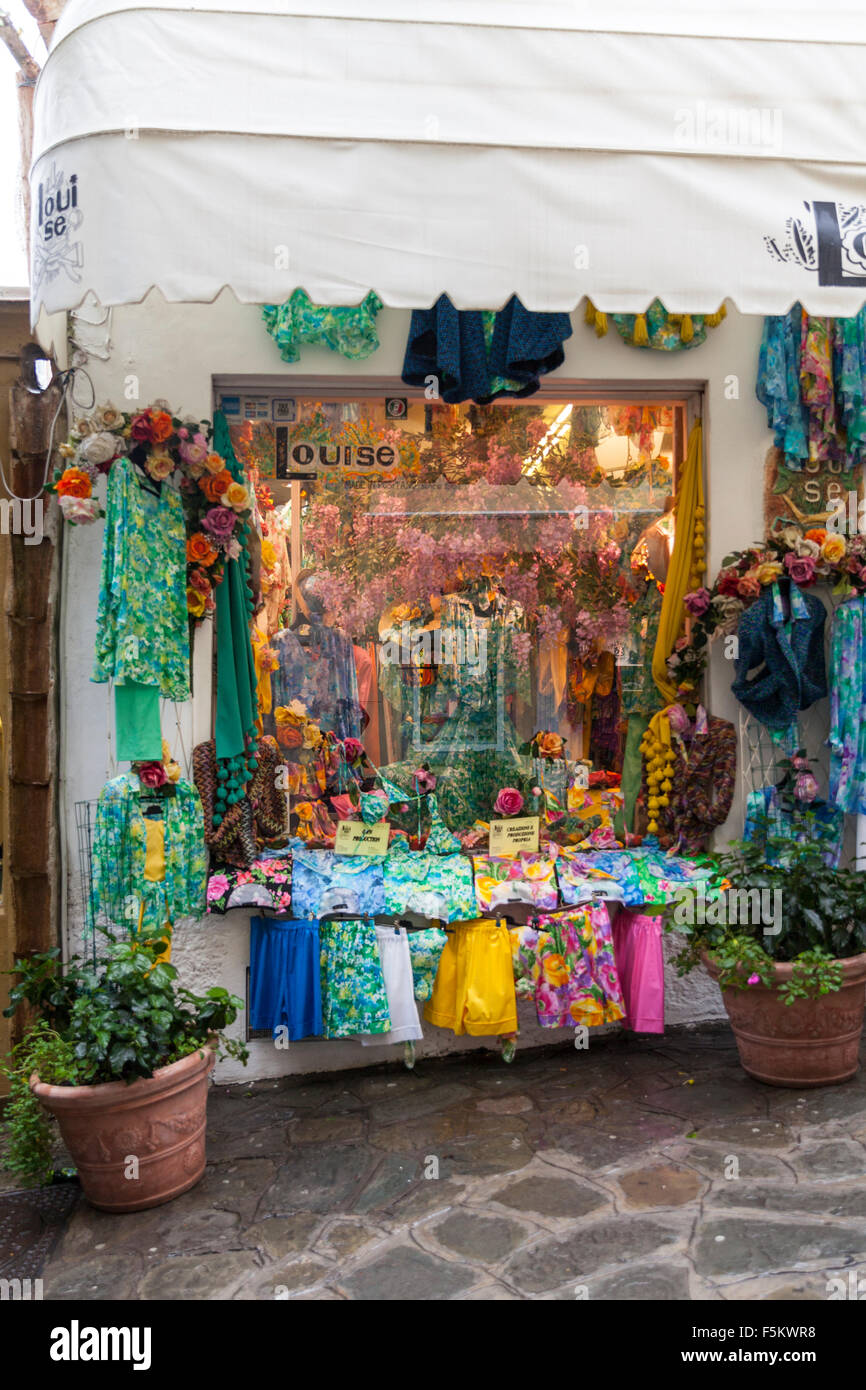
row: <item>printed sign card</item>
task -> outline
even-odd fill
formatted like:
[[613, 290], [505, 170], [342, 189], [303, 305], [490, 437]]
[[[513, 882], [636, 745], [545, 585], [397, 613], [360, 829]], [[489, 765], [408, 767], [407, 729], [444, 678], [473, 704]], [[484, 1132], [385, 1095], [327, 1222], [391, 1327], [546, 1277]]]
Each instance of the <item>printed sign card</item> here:
[[369, 825], [363, 822], [344, 820], [338, 823], [335, 844], [335, 852], [339, 854], [358, 855], [373, 857], [383, 855], [388, 851], [390, 826], [386, 820]]
[[494, 820], [490, 821], [489, 853], [493, 856], [508, 856], [523, 852], [539, 852], [539, 839], [540, 817], [530, 817]]

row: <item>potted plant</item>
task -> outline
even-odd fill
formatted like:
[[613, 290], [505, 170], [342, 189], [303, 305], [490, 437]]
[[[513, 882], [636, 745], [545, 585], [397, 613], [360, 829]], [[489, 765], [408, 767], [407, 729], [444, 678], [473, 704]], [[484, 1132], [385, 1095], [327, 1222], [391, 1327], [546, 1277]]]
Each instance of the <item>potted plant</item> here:
[[669, 928], [684, 933], [689, 938], [674, 960], [681, 976], [702, 962], [720, 986], [745, 1072], [768, 1084], [799, 1088], [836, 1084], [850, 1079], [856, 1073], [866, 1000], [866, 874], [828, 866], [819, 843], [769, 838], [764, 845], [743, 842], [730, 845], [729, 852], [717, 857], [716, 902], [684, 891], [667, 910]]
[[113, 1212], [138, 1210], [164, 1203], [195, 1185], [204, 1172], [207, 1086], [218, 1050], [246, 1062], [249, 1053], [242, 1042], [224, 1039], [220, 1032], [234, 1021], [243, 1001], [218, 987], [200, 996], [176, 984], [177, 970], [160, 957], [166, 946], [161, 932], [121, 941], [109, 937], [106, 952], [94, 967], [75, 958], [63, 969], [57, 950], [16, 961], [7, 1017], [27, 1002], [39, 1015], [2, 1067], [11, 1084], [4, 1122], [7, 1138], [6, 1166], [26, 1185], [52, 1180], [52, 1119], [56, 1122], [77, 1169], [84, 1193], [94, 1206]]

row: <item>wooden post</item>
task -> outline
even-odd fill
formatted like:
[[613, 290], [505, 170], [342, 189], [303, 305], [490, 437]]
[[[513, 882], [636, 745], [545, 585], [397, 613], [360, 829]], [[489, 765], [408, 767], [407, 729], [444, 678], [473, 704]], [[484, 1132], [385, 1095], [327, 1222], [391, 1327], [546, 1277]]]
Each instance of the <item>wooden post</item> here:
[[[15, 952], [24, 955], [59, 945], [58, 921], [60, 862], [57, 828], [57, 781], [56, 640], [55, 621], [59, 580], [58, 549], [59, 531], [56, 504], [42, 492], [51, 423], [60, 402], [60, 391], [55, 385], [40, 395], [31, 394], [19, 379], [10, 391], [11, 490], [17, 497], [37, 499], [43, 513], [41, 542], [22, 534], [10, 534], [10, 562], [5, 609], [9, 664], [8, 799], [9, 845], [5, 856], [15, 927]], [[54, 443], [65, 438], [66, 422], [62, 410], [56, 426]]]

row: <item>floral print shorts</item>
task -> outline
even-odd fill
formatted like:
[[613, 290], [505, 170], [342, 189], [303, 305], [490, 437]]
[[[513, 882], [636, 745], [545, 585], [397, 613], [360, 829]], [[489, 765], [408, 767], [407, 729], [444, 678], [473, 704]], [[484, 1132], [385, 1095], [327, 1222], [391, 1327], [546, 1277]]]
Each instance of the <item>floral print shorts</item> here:
[[320, 928], [321, 953], [320, 958], [323, 1031], [327, 1038], [353, 1037], [358, 1034], [386, 1033], [392, 1028], [375, 926], [372, 920], [347, 920], [321, 923]]
[[605, 903], [598, 904], [553, 916], [538, 918], [539, 935], [537, 956], [538, 974], [535, 997], [538, 1020], [542, 1027], [594, 1026], [622, 1020], [624, 1013], [623, 998], [613, 954], [611, 923]]
[[438, 928], [428, 928], [410, 932], [408, 936], [414, 986], [414, 997], [420, 1001], [426, 1001], [431, 998], [441, 955], [447, 940], [446, 932]]

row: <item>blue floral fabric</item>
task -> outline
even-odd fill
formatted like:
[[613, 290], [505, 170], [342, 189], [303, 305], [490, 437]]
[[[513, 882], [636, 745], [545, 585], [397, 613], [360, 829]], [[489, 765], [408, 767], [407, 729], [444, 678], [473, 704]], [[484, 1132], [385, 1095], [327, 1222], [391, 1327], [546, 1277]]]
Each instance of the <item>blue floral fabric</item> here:
[[839, 605], [835, 613], [831, 646], [830, 681], [831, 722], [829, 744], [831, 755], [829, 790], [829, 801], [846, 812], [866, 813], [866, 603], [863, 596], [856, 596]]
[[138, 776], [130, 771], [106, 783], [99, 797], [92, 841], [92, 901], [96, 923], [129, 929], [159, 927], [204, 915], [207, 864], [202, 807], [196, 786], [183, 779], [174, 784], [174, 795], [163, 800], [165, 878], [156, 882], [145, 878], [146, 830], [141, 802], [153, 794], [142, 789]]
[[385, 912], [385, 900], [382, 860], [356, 856], [338, 855], [326, 850], [295, 849], [292, 854], [292, 909], [297, 918], [315, 918], [333, 913], [366, 915]]
[[274, 339], [285, 362], [299, 361], [301, 346], [325, 346], [352, 360], [362, 360], [370, 356], [379, 346], [375, 320], [382, 307], [382, 301], [371, 291], [358, 306], [319, 306], [312, 303], [304, 290], [298, 288], [283, 305], [263, 305], [263, 318], [268, 331]]
[[527, 311], [515, 295], [500, 312], [458, 311], [447, 296], [442, 294], [431, 310], [413, 310], [402, 376], [405, 383], [425, 387], [430, 376], [438, 378], [440, 398], [451, 404], [471, 400], [484, 404], [500, 396], [529, 396], [539, 389], [539, 377], [559, 367], [564, 361], [563, 342], [573, 333], [568, 313], [539, 313]]
[[143, 490], [131, 459], [123, 456], [114, 463], [109, 475], [98, 608], [95, 662], [92, 680], [157, 687], [163, 697], [180, 702], [190, 699], [188, 615], [186, 600], [186, 532], [181, 497], [168, 481], [162, 483], [159, 498]]
[[743, 839], [763, 846], [767, 863], [776, 863], [779, 858], [779, 850], [768, 844], [768, 839], [778, 838], [799, 843], [812, 843], [820, 846], [825, 864], [833, 868], [838, 867], [841, 859], [844, 831], [844, 811], [820, 799], [807, 804], [784, 805], [776, 787], [768, 786], [748, 794]]
[[[279, 660], [279, 668], [271, 674], [272, 712], [296, 699], [303, 703], [310, 718], [320, 725], [323, 732], [333, 731], [342, 739], [349, 737], [359, 738], [361, 733], [362, 709], [360, 704], [353, 645], [349, 637], [341, 631], [315, 622], [310, 625], [310, 639], [307, 645], [302, 644], [293, 630], [285, 629], [272, 639], [272, 646]], [[264, 732], [275, 734], [274, 712], [264, 717]]]

